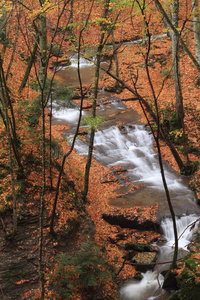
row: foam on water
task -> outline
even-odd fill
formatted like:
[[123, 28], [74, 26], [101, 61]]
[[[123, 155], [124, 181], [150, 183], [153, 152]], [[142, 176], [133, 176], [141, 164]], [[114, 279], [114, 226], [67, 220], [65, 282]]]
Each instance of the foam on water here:
[[[94, 148], [93, 152], [96, 159], [105, 165], [111, 166], [118, 165], [122, 165], [126, 168], [129, 179], [136, 183], [144, 183], [147, 187], [159, 189], [163, 189], [163, 184], [156, 152], [153, 147], [153, 136], [147, 131], [143, 125], [135, 125], [120, 129], [116, 126], [97, 131], [95, 135]], [[120, 290], [120, 296], [122, 300], [145, 300], [160, 299], [159, 292], [159, 288], [158, 279], [161, 286], [163, 282], [163, 277], [161, 274], [157, 275], [157, 271], [147, 271], [143, 276], [142, 281], [133, 280], [125, 285]], [[162, 223], [163, 234], [167, 241], [160, 249], [159, 262], [168, 261], [172, 258], [173, 252], [174, 238], [173, 225], [171, 219], [165, 219]], [[197, 226], [190, 232], [189, 224], [197, 219], [196, 215], [184, 216], [176, 220], [177, 224], [178, 234], [180, 236], [179, 247], [185, 250]], [[186, 197], [189, 202], [189, 189], [183, 183], [181, 177], [169, 170], [165, 170], [165, 175], [169, 190], [178, 192], [182, 197]], [[73, 123], [77, 122], [79, 115], [79, 110], [68, 108], [60, 108], [55, 105], [53, 109], [53, 116], [57, 118], [66, 120]], [[78, 153], [84, 155], [88, 155], [88, 146], [78, 138], [75, 147]], [[162, 266], [158, 269], [162, 270]], [[184, 231], [183, 235], [180, 234]]]
[[[197, 220], [197, 217], [195, 214], [187, 216], [186, 215], [181, 217], [182, 218], [176, 218], [177, 234], [178, 232], [179, 242], [179, 248], [186, 249], [191, 240], [194, 233], [197, 229], [197, 223], [191, 231], [191, 227], [190, 225]], [[171, 220], [167, 218], [168, 219], [163, 220], [161, 224], [162, 229], [163, 231], [163, 235], [166, 239], [168, 242], [164, 245], [167, 247], [173, 247], [174, 243], [174, 232], [172, 222]]]
[[[86, 59], [82, 57], [81, 56], [79, 61], [80, 63], [80, 68], [82, 68], [94, 65], [94, 63], [93, 62]], [[76, 54], [70, 57], [70, 61], [71, 63], [69, 67], [76, 68], [78, 68], [78, 55]]]
[[68, 123], [73, 123], [77, 121], [78, 121], [79, 115], [80, 114], [79, 110], [77, 110], [69, 108], [61, 108], [57, 110], [55, 109], [53, 109], [52, 112], [54, 118], [64, 120], [70, 122]]
[[[145, 183], [149, 187], [160, 189], [163, 189], [163, 184], [159, 165], [156, 153], [153, 148], [153, 136], [145, 129], [143, 125], [136, 125], [133, 127], [126, 127], [122, 132], [117, 126], [100, 131], [97, 131], [95, 135], [95, 149], [94, 154], [96, 159], [107, 165], [113, 166], [122, 165], [128, 168], [128, 173], [129, 179], [138, 184]], [[181, 178], [178, 178], [177, 175], [165, 170], [165, 175], [169, 190], [181, 190], [186, 192], [187, 188], [182, 182]]]
[[[143, 300], [160, 299], [159, 285], [160, 283], [161, 288], [164, 281], [163, 277], [160, 273], [157, 280], [157, 271], [147, 271], [146, 273], [142, 273], [143, 277], [141, 281], [130, 281], [124, 286], [120, 290], [120, 296], [122, 300]], [[185, 249], [190, 242], [194, 233], [197, 229], [197, 223], [192, 230], [190, 226], [197, 219], [197, 215], [190, 215], [188, 216], [184, 216], [176, 220], [177, 228], [179, 239], [179, 249]], [[173, 256], [174, 236], [173, 225], [172, 220], [167, 218], [167, 219], [163, 220], [161, 224], [162, 229], [164, 233], [164, 237], [166, 238], [167, 242], [163, 246], [159, 247], [160, 249], [159, 259], [158, 262], [163, 262], [171, 260]], [[163, 270], [162, 265], [159, 270], [161, 271]], [[166, 294], [164, 290], [162, 290], [162, 294]], [[159, 279], [159, 284], [157, 283]]]
[[158, 279], [161, 286], [162, 286], [164, 279], [164, 278], [160, 273], [157, 280], [157, 272], [155, 271], [147, 271], [146, 273], [142, 273], [143, 278], [142, 279], [142, 280], [138, 282], [137, 280], [132, 280], [132, 282], [126, 285], [120, 289], [120, 297], [124, 300], [136, 300], [155, 299], [151, 296], [153, 295], [157, 292], [159, 287], [158, 283]]

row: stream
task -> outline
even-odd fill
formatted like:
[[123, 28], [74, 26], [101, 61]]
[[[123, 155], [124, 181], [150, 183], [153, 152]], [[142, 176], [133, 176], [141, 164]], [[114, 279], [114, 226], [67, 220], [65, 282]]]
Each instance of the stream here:
[[[174, 234], [168, 206], [163, 186], [157, 154], [153, 147], [153, 136], [149, 131], [140, 121], [140, 116], [134, 111], [125, 107], [118, 97], [109, 95], [107, 100], [110, 102], [109, 108], [101, 104], [101, 98], [99, 97], [100, 110], [98, 109], [97, 114], [108, 118], [104, 124], [96, 131], [95, 136], [94, 149], [93, 153], [96, 160], [106, 166], [122, 166], [126, 170], [125, 174], [129, 181], [139, 186], [137, 190], [128, 193], [129, 187], [122, 178], [118, 178], [119, 183], [123, 185], [117, 192], [123, 195], [109, 201], [112, 206], [127, 208], [135, 206], [150, 206], [159, 202], [159, 212], [164, 238], [168, 241], [162, 246], [158, 246], [160, 251], [158, 262], [169, 261], [173, 254]], [[199, 207], [196, 203], [195, 197], [193, 193], [188, 187], [187, 179], [176, 172], [166, 163], [164, 162], [165, 175], [168, 186], [171, 199], [177, 218], [178, 237], [187, 228], [179, 241], [179, 248], [186, 249], [191, 240], [193, 235], [197, 229], [197, 224], [191, 232], [188, 225], [195, 221], [200, 213]], [[157, 270], [144, 272], [142, 281], [131, 280], [120, 289], [120, 296], [122, 300], [144, 300], [161, 299], [157, 277]], [[79, 109], [66, 107], [63, 102], [59, 103], [55, 101], [53, 103], [53, 120], [54, 124], [70, 124], [70, 129], [64, 134], [68, 137], [73, 135], [79, 114]], [[59, 72], [61, 77], [69, 83], [72, 70], [76, 71], [77, 65], [73, 58], [73, 65], [64, 69]], [[88, 155], [88, 145], [78, 138], [75, 147], [77, 153], [81, 155]], [[82, 74], [86, 77], [86, 81], [91, 78], [89, 74], [91, 70], [91, 64], [84, 60], [81, 66]], [[127, 124], [123, 127], [116, 126], [119, 120]], [[158, 278], [161, 286], [164, 278], [160, 273]], [[164, 300], [170, 295], [163, 290]], [[91, 114], [89, 111], [84, 111], [83, 115]], [[159, 272], [166, 268], [161, 265]], [[89, 142], [89, 133], [85, 139]], [[102, 91], [102, 96], [105, 96], [104, 91]], [[109, 118], [108, 115], [116, 115]]]

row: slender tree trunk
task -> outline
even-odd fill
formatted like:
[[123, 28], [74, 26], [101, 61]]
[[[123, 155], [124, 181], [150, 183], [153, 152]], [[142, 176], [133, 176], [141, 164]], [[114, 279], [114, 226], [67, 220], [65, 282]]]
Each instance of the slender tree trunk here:
[[167, 14], [163, 8], [159, 0], [154, 0], [155, 3], [157, 8], [162, 14], [166, 21], [169, 26], [173, 31], [179, 39], [180, 42], [186, 52], [196, 67], [197, 67], [199, 73], [200, 71], [200, 65], [189, 49], [184, 42], [180, 35], [178, 31], [174, 26], [169, 18]]
[[50, 112], [49, 116], [50, 114], [49, 129], [50, 134], [49, 141], [49, 164], [50, 180], [50, 187], [52, 190], [53, 186], [52, 179], [53, 181], [52, 174], [52, 94], [51, 92], [50, 99]]
[[[92, 158], [93, 149], [95, 133], [95, 128], [92, 127], [91, 130], [90, 137], [88, 154], [87, 158], [87, 162], [85, 170], [84, 191], [83, 189], [82, 196], [82, 198], [84, 202], [86, 202], [87, 192], [88, 194], [89, 182], [89, 177], [91, 164]], [[96, 116], [96, 105], [98, 89], [99, 75], [100, 58], [101, 50], [102, 52], [101, 44], [100, 44], [97, 51], [97, 60], [96, 65], [95, 80], [94, 95], [92, 109], [92, 117], [95, 118]]]
[[[103, 69], [108, 75], [115, 79], [119, 81], [122, 86], [128, 90], [135, 96], [137, 97], [140, 103], [141, 107], [145, 106], [146, 110], [149, 112], [153, 119], [156, 124], [157, 124], [157, 118], [155, 114], [152, 110], [150, 106], [146, 100], [137, 92], [137, 90], [128, 85], [124, 81], [119, 78], [118, 78], [108, 70]], [[160, 130], [163, 137], [169, 148], [177, 163], [179, 167], [180, 171], [184, 168], [184, 165], [182, 160], [176, 149], [169, 139], [165, 132], [165, 131], [161, 123], [160, 125]]]
[[26, 83], [28, 79], [32, 66], [33, 65], [36, 54], [39, 44], [39, 35], [37, 35], [36, 38], [36, 40], [33, 47], [33, 51], [32, 51], [30, 59], [27, 67], [21, 84], [19, 90], [20, 93], [22, 90], [26, 85]]
[[[12, 1], [12, 6], [11, 10], [9, 14], [9, 16], [7, 16], [7, 1], [5, 0], [3, 0], [2, 7], [3, 12], [2, 17], [2, 26], [0, 28], [0, 32], [4, 33], [3, 34], [3, 41], [2, 39], [3, 49], [1, 51], [2, 60], [4, 56], [7, 48], [9, 44], [9, 36], [11, 25], [12, 22], [11, 22], [14, 9], [15, 1]], [[2, 30], [4, 31], [1, 31]]]
[[[39, 44], [40, 48], [39, 67], [39, 81], [40, 89], [44, 91], [44, 87], [46, 79], [46, 75], [47, 57], [47, 37], [46, 18], [46, 14], [44, 13], [40, 15], [39, 20]], [[41, 5], [44, 4], [45, 0], [40, 0]]]
[[[16, 126], [15, 117], [12, 104], [8, 90], [4, 73], [3, 64], [1, 57], [0, 58], [0, 84], [2, 99], [0, 99], [1, 102], [5, 102], [7, 106], [7, 109], [9, 109], [11, 116], [11, 118], [8, 113], [8, 115], [9, 125], [11, 129], [11, 142], [14, 154], [19, 167], [22, 173], [23, 171], [23, 167], [18, 149], [19, 145], [19, 140], [17, 136], [16, 130]], [[0, 114], [2, 118], [5, 125], [6, 127], [6, 117], [1, 109], [0, 110]]]
[[[179, 38], [175, 33], [173, 30], [170, 35], [171, 36], [172, 44], [173, 65], [174, 83], [175, 90], [176, 104], [176, 109], [177, 123], [178, 127], [182, 127], [182, 121], [183, 113], [182, 108], [183, 110], [182, 103], [182, 98], [181, 83], [180, 76], [179, 57]], [[171, 5], [172, 17], [172, 23], [175, 28], [178, 28], [178, 24], [179, 6], [179, 0], [173, 0]]]
[[[41, 300], [45, 299], [44, 298], [45, 287], [44, 286], [44, 275], [43, 256], [43, 228], [44, 208], [44, 199], [46, 187], [46, 181], [45, 172], [46, 168], [45, 157], [45, 108], [43, 104], [42, 113], [42, 188], [40, 205], [39, 222], [39, 228], [40, 232], [39, 237], [39, 270], [40, 280], [41, 296]], [[44, 97], [43, 91], [41, 97], [42, 98]], [[41, 99], [42, 102], [44, 102], [44, 100], [45, 99]]]
[[[192, 7], [193, 19], [194, 36], [195, 42], [195, 46], [196, 58], [199, 64], [200, 64], [200, 24], [199, 7], [199, 1], [197, 0], [192, 0], [192, 4], [193, 8]], [[200, 69], [198, 72], [198, 77], [197, 84], [200, 85]]]
[[[119, 65], [117, 53], [117, 48], [115, 42], [114, 34], [113, 29], [111, 34], [112, 36], [112, 44], [114, 56], [114, 60], [116, 69], [115, 72], [116, 72], [116, 76], [119, 77]], [[116, 81], [116, 88], [119, 88], [119, 83], [120, 82]]]
[[13, 236], [16, 235], [17, 231], [17, 202], [15, 190], [15, 182], [14, 175], [13, 162], [11, 142], [11, 137], [10, 130], [8, 113], [6, 105], [5, 104], [4, 111], [5, 109], [6, 121], [6, 130], [8, 139], [9, 155], [10, 170], [11, 178], [12, 195], [13, 199], [13, 230], [12, 234]]
[[[148, 79], [151, 89], [154, 100], [155, 108], [156, 108], [157, 126], [157, 134], [156, 136], [154, 135], [155, 140], [158, 152], [159, 163], [161, 172], [161, 175], [165, 192], [170, 212], [173, 224], [173, 228], [175, 240], [175, 247], [172, 262], [170, 268], [171, 269], [175, 268], [178, 255], [178, 237], [176, 221], [175, 213], [172, 204], [166, 180], [165, 175], [162, 158], [159, 140], [160, 138], [161, 127], [160, 126], [160, 115], [158, 105], [157, 97], [152, 83], [148, 65], [149, 56], [151, 43], [149, 30], [148, 27], [148, 23], [147, 23], [148, 43], [147, 53], [145, 61], [145, 65]], [[153, 133], [153, 129], [151, 128], [152, 133]], [[167, 275], [167, 277], [169, 273], [168, 271]]]
[[157, 134], [155, 135], [152, 127], [142, 105], [142, 108], [155, 140], [158, 152], [159, 163], [161, 172], [161, 175], [165, 192], [170, 212], [172, 218], [174, 235], [175, 239], [175, 246], [173, 258], [172, 263], [170, 267], [170, 269], [176, 267], [176, 263], [178, 254], [178, 236], [177, 231], [176, 220], [175, 215], [170, 196], [165, 176], [161, 152], [159, 140], [160, 138], [160, 134], [162, 131], [162, 129], [160, 121], [160, 114], [158, 106], [158, 96], [156, 96], [156, 95], [149, 71], [149, 57], [151, 46], [151, 37], [149, 29], [149, 25], [145, 17], [145, 15], [143, 9], [140, 5], [140, 3], [136, 0], [140, 8], [144, 18], [145, 23], [146, 21], [147, 37], [148, 35], [147, 51], [145, 59], [145, 66], [148, 80], [152, 94], [156, 111]]
[[[40, 285], [41, 293], [41, 300], [44, 300], [45, 288], [43, 258], [43, 230], [44, 208], [44, 199], [46, 187], [46, 178], [45, 173], [46, 169], [45, 154], [45, 108], [46, 104], [45, 93], [45, 85], [47, 76], [46, 72], [47, 58], [47, 42], [46, 19], [46, 13], [40, 15], [39, 22], [39, 38], [40, 54], [39, 71], [39, 75], [38, 77], [39, 81], [39, 85], [41, 96], [42, 118], [42, 187], [40, 207], [39, 222], [39, 264]], [[40, 2], [41, 6], [46, 1], [42, 0]]]
[[51, 216], [50, 228], [50, 232], [53, 236], [54, 232], [54, 221], [56, 213], [56, 209], [58, 198], [61, 180], [62, 175], [64, 170], [64, 166], [66, 158], [70, 155], [72, 151], [73, 151], [77, 136], [78, 136], [79, 129], [81, 122], [82, 114], [83, 102], [85, 95], [83, 91], [82, 81], [81, 77], [80, 68], [80, 56], [81, 46], [82, 34], [85, 29], [87, 26], [92, 10], [94, 2], [94, 0], [93, 0], [91, 4], [89, 13], [86, 19], [85, 23], [80, 32], [79, 38], [78, 49], [78, 77], [80, 86], [81, 96], [80, 112], [78, 121], [75, 134], [74, 135], [71, 147], [69, 151], [63, 157], [62, 163], [58, 178], [56, 190], [56, 193], [54, 201], [53, 208]]
[[7, 80], [10, 72], [10, 68], [11, 69], [14, 58], [15, 52], [16, 52], [16, 48], [18, 37], [19, 31], [20, 15], [20, 7], [18, 4], [18, 9], [17, 24], [15, 35], [15, 39], [14, 41], [12, 53], [11, 57], [7, 70], [6, 76], [6, 80]]
[[[96, 106], [98, 90], [99, 75], [100, 67], [100, 58], [103, 48], [103, 43], [105, 34], [104, 29], [101, 34], [101, 38], [99, 43], [98, 46], [96, 58], [95, 80], [94, 93], [93, 103], [92, 110], [92, 117], [95, 118], [96, 116]], [[92, 126], [90, 136], [89, 147], [85, 172], [84, 188], [82, 194], [82, 198], [84, 202], [86, 202], [89, 186], [89, 178], [90, 170], [92, 159], [93, 148], [94, 142], [95, 132], [95, 128], [93, 127]], [[110, 0], [106, 0], [104, 3], [104, 9], [103, 18], [107, 18]]]

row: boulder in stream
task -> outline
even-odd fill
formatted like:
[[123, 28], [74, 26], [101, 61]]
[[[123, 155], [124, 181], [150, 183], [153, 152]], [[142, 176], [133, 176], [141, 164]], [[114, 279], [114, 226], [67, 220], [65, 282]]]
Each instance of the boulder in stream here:
[[138, 252], [159, 252], [158, 248], [154, 246], [150, 245], [146, 243], [126, 243], [125, 246], [125, 250], [132, 250]]
[[141, 272], [145, 272], [149, 270], [153, 270], [154, 269], [157, 256], [157, 253], [155, 252], [140, 252], [142, 253], [137, 253], [132, 259], [131, 261], [136, 264], [135, 266], [136, 270]]
[[139, 216], [135, 216], [126, 214], [126, 215], [115, 212], [113, 213], [105, 213], [102, 215], [103, 219], [112, 225], [118, 225], [122, 227], [123, 228], [130, 228], [140, 230], [152, 230], [157, 232], [159, 231], [160, 225], [157, 220], [155, 221], [151, 219], [144, 219], [142, 220], [137, 217]]
[[53, 69], [57, 67], [58, 68], [59, 67], [60, 68], [65, 67], [71, 65], [70, 59], [63, 59], [65, 60], [61, 60], [52, 62], [52, 67], [49, 68]]

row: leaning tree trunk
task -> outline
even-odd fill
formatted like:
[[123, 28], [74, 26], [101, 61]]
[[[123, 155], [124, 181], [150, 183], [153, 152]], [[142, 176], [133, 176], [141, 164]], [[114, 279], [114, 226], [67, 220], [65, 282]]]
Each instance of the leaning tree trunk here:
[[5, 80], [4, 75], [1, 57], [0, 59], [0, 84], [1, 88], [0, 97], [0, 102], [3, 108], [4, 109], [0, 111], [6, 129], [8, 144], [9, 154], [9, 158], [11, 181], [12, 192], [13, 204], [13, 229], [12, 236], [16, 235], [17, 231], [17, 200], [15, 190], [14, 166], [12, 151], [13, 141], [11, 134], [12, 130], [11, 128], [11, 124], [9, 114], [9, 101], [7, 101], [5, 90], [7, 87], [4, 80]]
[[64, 171], [64, 167], [66, 159], [71, 153], [73, 151], [78, 134], [81, 123], [82, 114], [83, 102], [85, 95], [83, 91], [80, 69], [80, 56], [81, 46], [82, 34], [83, 32], [86, 28], [91, 15], [92, 10], [93, 6], [95, 0], [93, 0], [90, 7], [89, 14], [88, 14], [84, 25], [80, 31], [78, 46], [78, 77], [80, 86], [81, 96], [81, 100], [79, 117], [75, 133], [73, 139], [72, 144], [70, 149], [63, 157], [62, 163], [57, 182], [56, 192], [54, 201], [53, 206], [52, 215], [51, 213], [50, 230], [50, 234], [55, 234], [54, 229], [54, 221], [56, 213], [56, 209], [59, 193], [60, 186], [61, 182], [61, 178]]
[[[42, 120], [42, 188], [40, 204], [39, 225], [39, 267], [40, 284], [41, 294], [41, 300], [43, 300], [45, 291], [44, 282], [44, 277], [43, 254], [43, 229], [44, 207], [44, 199], [46, 186], [45, 167], [46, 169], [45, 162], [45, 105], [46, 101], [45, 96], [46, 69], [47, 61], [47, 41], [46, 18], [46, 14], [44, 13], [39, 16], [39, 39], [40, 53], [39, 70], [38, 79], [39, 87], [41, 95]], [[41, 5], [44, 4], [45, 0], [41, 0], [40, 3]]]
[[38, 48], [39, 42], [39, 35], [37, 35], [36, 38], [36, 40], [33, 47], [33, 52], [32, 50], [30, 58], [28, 64], [28, 66], [27, 67], [23, 78], [19, 89], [19, 92], [21, 92], [23, 88], [25, 88], [30, 72], [35, 59], [36, 53]]
[[187, 46], [181, 37], [177, 29], [172, 23], [167, 14], [163, 8], [159, 0], [154, 0], [155, 3], [157, 8], [161, 14], [162, 14], [169, 26], [173, 31], [175, 34], [179, 39], [179, 41], [190, 58], [194, 64], [197, 68], [198, 72], [200, 72], [200, 65], [197, 60], [193, 55], [192, 53]]
[[[193, 22], [194, 36], [195, 42], [195, 46], [196, 58], [199, 64], [200, 64], [200, 22], [199, 9], [199, 5], [198, 0], [192, 0], [192, 4]], [[198, 70], [198, 77], [197, 84], [200, 85], [200, 70]]]
[[[173, 65], [174, 83], [175, 90], [176, 104], [176, 109], [177, 123], [178, 127], [181, 127], [182, 125], [183, 112], [182, 109], [182, 99], [181, 82], [180, 77], [179, 58], [179, 39], [177, 35], [172, 31], [170, 35], [171, 36], [172, 44]], [[177, 27], [178, 29], [178, 24], [179, 4], [179, 0], [173, 0], [172, 5], [171, 3], [172, 19], [172, 23], [176, 29]]]
[[[113, 54], [116, 69], [115, 72], [117, 77], [119, 78], [119, 63], [118, 59], [117, 50], [118, 50], [116, 46], [114, 34], [113, 29], [111, 33], [112, 37], [112, 44], [113, 50], [114, 56]], [[116, 85], [115, 83], [116, 91], [119, 87], [119, 83], [116, 79]]]
[[[86, 166], [85, 171], [85, 175], [84, 188], [82, 192], [82, 196], [83, 202], [86, 202], [89, 186], [89, 178], [90, 170], [92, 159], [93, 147], [94, 143], [95, 131], [95, 126], [91, 126], [91, 132], [90, 137], [88, 154]], [[103, 43], [105, 35], [105, 31], [103, 30], [102, 30], [100, 42], [99, 42], [97, 51], [96, 60], [95, 79], [94, 96], [93, 100], [92, 113], [92, 117], [95, 118], [96, 116], [96, 105], [98, 90], [99, 75], [100, 67], [100, 58], [103, 48]], [[104, 5], [104, 9], [103, 18], [107, 18], [108, 13], [109, 9], [110, 0], [105, 0]]]

